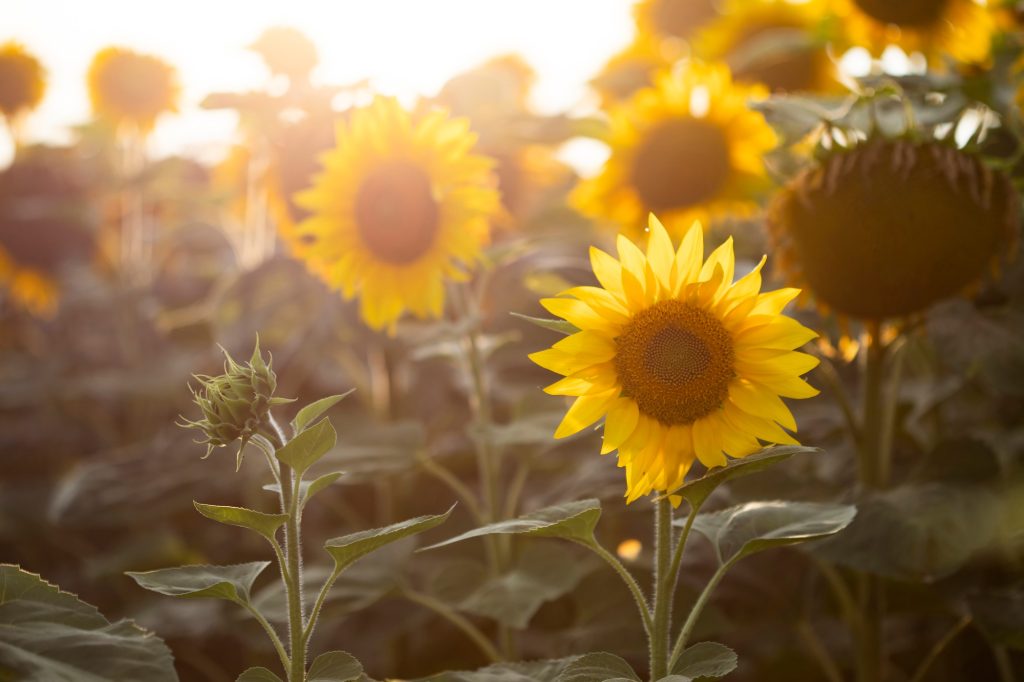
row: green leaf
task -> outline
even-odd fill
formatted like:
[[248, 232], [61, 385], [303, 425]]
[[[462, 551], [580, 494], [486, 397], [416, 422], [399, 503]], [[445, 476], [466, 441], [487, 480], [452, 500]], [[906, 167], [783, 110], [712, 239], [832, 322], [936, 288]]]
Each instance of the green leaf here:
[[459, 609], [491, 618], [510, 627], [521, 629], [526, 627], [532, 618], [544, 603], [558, 598], [574, 589], [591, 567], [566, 546], [539, 545], [535, 543], [524, 548], [511, 568], [503, 574], [485, 579], [477, 588], [458, 602]]
[[308, 483], [304, 481], [300, 486], [300, 493], [301, 497], [300, 504], [303, 508], [313, 496], [319, 492], [332, 484], [342, 476], [344, 472], [337, 471], [321, 475], [312, 481]]
[[348, 653], [340, 651], [332, 651], [318, 655], [307, 673], [307, 682], [349, 682], [359, 679], [363, 673], [363, 667], [357, 659]]
[[672, 675], [680, 675], [690, 679], [703, 678], [718, 678], [723, 677], [736, 669], [738, 661], [736, 653], [727, 646], [714, 642], [700, 642], [687, 647], [683, 652], [671, 671]]
[[194, 502], [195, 508], [204, 516], [221, 523], [250, 529], [258, 533], [270, 541], [274, 543], [276, 531], [287, 521], [288, 516], [284, 514], [269, 514], [240, 507], [212, 505]]
[[613, 654], [602, 652], [598, 653], [591, 653], [581, 656], [567, 666], [557, 678], [557, 682], [606, 682], [610, 680], [631, 680], [635, 682], [640, 682], [640, 678], [626, 661]]
[[751, 554], [775, 547], [798, 544], [836, 534], [850, 524], [856, 514], [856, 507], [848, 505], [777, 501], [764, 502], [749, 502], [716, 512], [699, 514], [694, 521], [693, 528], [709, 539], [714, 547], [720, 563], [729, 564]]
[[292, 428], [294, 433], [297, 434], [305, 430], [306, 426], [315, 420], [332, 407], [355, 391], [354, 388], [342, 394], [332, 395], [315, 401], [300, 409], [291, 423]]
[[578, 657], [570, 657], [561, 659], [508, 663], [498, 663], [473, 671], [448, 671], [417, 680], [412, 682], [556, 682], [560, 673]]
[[24, 682], [106, 682], [110, 680], [144, 680], [156, 682], [176, 682], [178, 678], [175, 672], [171, 652], [160, 638], [127, 620], [110, 623], [97, 609], [35, 575], [12, 565], [0, 565], [0, 679]]
[[280, 677], [271, 671], [263, 667], [251, 667], [244, 671], [236, 680], [236, 682], [283, 682]]
[[380, 528], [362, 531], [328, 540], [325, 544], [325, 548], [335, 560], [335, 571], [339, 573], [363, 556], [397, 540], [432, 529], [447, 520], [454, 508], [454, 505], [442, 515], [425, 515]]
[[495, 523], [471, 530], [448, 540], [429, 546], [420, 551], [441, 547], [472, 538], [494, 534], [518, 534], [541, 537], [556, 537], [574, 540], [587, 544], [594, 543], [594, 529], [601, 515], [601, 506], [597, 499], [586, 499], [548, 507], [522, 516], [518, 518]]
[[512, 311], [511, 315], [540, 327], [567, 335], [575, 334], [581, 330], [566, 320], [533, 317], [518, 313]]
[[325, 418], [313, 426], [301, 432], [276, 452], [277, 459], [291, 467], [301, 476], [310, 466], [316, 462], [335, 446], [337, 437], [336, 433], [328, 418]]
[[261, 561], [224, 566], [202, 565], [185, 566], [142, 572], [127, 572], [141, 587], [164, 595], [188, 598], [212, 598], [225, 599], [240, 604], [248, 603], [252, 586], [258, 576], [271, 562]]
[[666, 495], [680, 495], [695, 508], [699, 508], [717, 487], [728, 480], [761, 471], [796, 454], [822, 452], [819, 448], [796, 446], [774, 446], [741, 459], [730, 460], [726, 466], [713, 469], [701, 478], [685, 483], [680, 487], [668, 492]]

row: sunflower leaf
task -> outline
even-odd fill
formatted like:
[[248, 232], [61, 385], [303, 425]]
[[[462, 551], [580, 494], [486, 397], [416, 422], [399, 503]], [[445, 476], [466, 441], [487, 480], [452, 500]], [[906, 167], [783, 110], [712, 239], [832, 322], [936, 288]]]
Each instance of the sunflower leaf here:
[[214, 598], [223, 599], [243, 605], [249, 602], [252, 586], [258, 576], [271, 562], [261, 561], [225, 566], [201, 565], [192, 565], [141, 572], [127, 572], [141, 587], [165, 595], [186, 598]]
[[687, 647], [683, 652], [672, 669], [671, 674], [693, 679], [700, 678], [718, 678], [723, 677], [736, 669], [738, 660], [735, 652], [727, 646], [714, 642], [701, 642]]
[[311, 466], [335, 446], [337, 435], [329, 419], [325, 418], [316, 424], [301, 432], [276, 452], [277, 459], [294, 469], [300, 476]]
[[328, 540], [325, 544], [325, 549], [335, 560], [335, 570], [338, 574], [357, 560], [383, 546], [401, 539], [432, 529], [447, 520], [454, 508], [454, 505], [443, 514], [421, 516], [384, 527], [362, 531]]
[[594, 543], [594, 530], [601, 514], [601, 506], [597, 499], [586, 499], [548, 507], [513, 519], [490, 524], [471, 530], [449, 539], [424, 548], [418, 551], [433, 549], [476, 537], [497, 534], [517, 534], [540, 537], [555, 537], [574, 540], [588, 545]]
[[236, 680], [236, 682], [282, 682], [281, 678], [271, 671], [263, 667], [250, 667], [243, 672]]
[[313, 662], [307, 674], [307, 682], [350, 682], [359, 679], [363, 673], [363, 667], [359, 661], [350, 654], [342, 651], [330, 651], [317, 656]]
[[628, 662], [616, 655], [603, 652], [585, 654], [581, 656], [567, 666], [557, 678], [555, 682], [606, 682], [610, 680], [630, 680], [639, 682], [640, 678], [632, 668]]
[[288, 517], [286, 514], [269, 514], [241, 507], [212, 505], [194, 502], [194, 506], [203, 516], [222, 523], [250, 529], [258, 533], [270, 541], [274, 542], [277, 529], [285, 523]]
[[741, 459], [730, 460], [726, 466], [713, 469], [700, 478], [690, 481], [675, 489], [667, 492], [666, 496], [679, 495], [688, 501], [693, 508], [699, 508], [717, 487], [728, 480], [757, 472], [797, 454], [821, 452], [819, 448], [796, 446], [773, 446]]
[[297, 434], [305, 430], [308, 425], [319, 417], [329, 409], [354, 392], [354, 388], [342, 394], [332, 395], [315, 401], [300, 409], [292, 421], [291, 424], [293, 431]]
[[698, 514], [693, 523], [693, 529], [705, 536], [714, 546], [720, 565], [731, 564], [746, 556], [771, 548], [797, 544], [834, 535], [848, 526], [856, 514], [856, 508], [850, 505], [779, 501], [745, 503], [717, 512]]

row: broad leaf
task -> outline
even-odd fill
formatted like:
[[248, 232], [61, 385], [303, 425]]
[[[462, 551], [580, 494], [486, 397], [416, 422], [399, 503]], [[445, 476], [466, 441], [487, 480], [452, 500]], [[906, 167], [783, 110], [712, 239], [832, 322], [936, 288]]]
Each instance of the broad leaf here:
[[323, 398], [313, 402], [300, 409], [291, 423], [293, 432], [297, 434], [305, 430], [306, 426], [315, 420], [336, 404], [348, 396], [356, 390], [354, 388], [342, 394], [334, 395]]
[[173, 682], [177, 680], [171, 653], [162, 640], [127, 620], [110, 623], [97, 609], [35, 575], [10, 565], [0, 565], [0, 679], [24, 682], [105, 682], [111, 680], [144, 680], [156, 682]]
[[329, 420], [325, 418], [297, 435], [281, 448], [276, 451], [276, 455], [279, 460], [291, 467], [300, 475], [316, 462], [334, 447], [337, 437], [335, 430]]
[[283, 682], [279, 676], [266, 668], [262, 667], [251, 667], [244, 671], [236, 680], [236, 682]]
[[567, 666], [557, 678], [557, 682], [605, 682], [609, 680], [631, 680], [635, 682], [640, 682], [640, 678], [626, 661], [613, 654], [602, 652], [598, 653], [591, 653], [581, 656]]
[[313, 662], [307, 674], [307, 682], [349, 682], [359, 679], [363, 672], [363, 667], [357, 659], [348, 653], [340, 651], [331, 651], [319, 655]]
[[578, 657], [570, 657], [562, 659], [509, 663], [498, 663], [473, 671], [448, 671], [417, 680], [412, 682], [555, 682], [559, 679], [559, 675], [567, 665], [573, 662]]
[[472, 538], [495, 534], [518, 534], [541, 537], [556, 537], [574, 540], [587, 544], [594, 543], [594, 530], [601, 514], [600, 502], [595, 499], [587, 499], [548, 507], [522, 516], [518, 518], [495, 523], [471, 530], [448, 540], [430, 546], [423, 549], [433, 549]]
[[325, 544], [325, 548], [334, 559], [336, 572], [340, 572], [363, 556], [383, 546], [409, 536], [417, 534], [433, 528], [447, 520], [455, 505], [443, 514], [421, 516], [380, 528], [367, 530], [328, 540]]
[[690, 646], [685, 649], [673, 667], [671, 673], [693, 679], [700, 678], [718, 678], [723, 677], [736, 669], [738, 661], [736, 653], [727, 646], [714, 642], [701, 642]]
[[127, 572], [141, 587], [164, 595], [188, 598], [219, 598], [242, 604], [248, 603], [252, 586], [258, 576], [271, 563], [266, 561], [223, 566], [203, 565], [184, 566], [143, 572]]
[[669, 495], [680, 495], [696, 508], [700, 507], [717, 487], [728, 480], [760, 471], [786, 459], [796, 454], [822, 452], [817, 448], [798, 446], [775, 446], [741, 459], [730, 460], [726, 466], [713, 469], [702, 477], [686, 483], [666, 494]]
[[288, 516], [284, 514], [269, 514], [240, 507], [212, 505], [194, 502], [194, 506], [203, 516], [222, 523], [250, 529], [258, 533], [267, 539], [273, 542], [277, 531], [287, 520]]
[[300, 505], [304, 507], [313, 496], [322, 490], [328, 487], [340, 478], [344, 472], [337, 471], [321, 475], [307, 484], [305, 481], [300, 484]]
[[570, 335], [581, 331], [576, 326], [565, 320], [533, 317], [518, 313], [512, 311], [511, 315], [543, 328], [561, 333], [565, 335]]
[[693, 528], [711, 541], [721, 564], [732, 563], [745, 556], [771, 548], [802, 543], [835, 534], [850, 524], [856, 513], [856, 507], [849, 505], [772, 501], [768, 502], [750, 502], [716, 512], [699, 514], [694, 521]]

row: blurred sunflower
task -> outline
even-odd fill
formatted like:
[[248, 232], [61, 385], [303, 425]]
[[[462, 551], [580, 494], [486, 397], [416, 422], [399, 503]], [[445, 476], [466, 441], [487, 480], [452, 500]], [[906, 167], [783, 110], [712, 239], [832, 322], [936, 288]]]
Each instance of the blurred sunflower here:
[[921, 52], [931, 59], [945, 54], [964, 62], [982, 62], [988, 57], [995, 21], [989, 8], [974, 0], [832, 0], [850, 45], [865, 47], [874, 55], [880, 55], [887, 45], [896, 44], [907, 53]]
[[823, 0], [813, 0], [797, 4], [788, 0], [732, 0], [726, 4], [721, 16], [702, 29], [695, 39], [695, 53], [705, 59], [728, 61], [736, 81], [765, 84], [772, 92], [829, 91], [838, 89], [838, 69], [826, 50], [827, 41], [822, 29], [826, 16]]
[[546, 309], [581, 329], [548, 349], [529, 356], [536, 364], [566, 377], [544, 389], [550, 394], [576, 397], [554, 435], [565, 438], [604, 418], [603, 454], [618, 450], [618, 465], [626, 469], [628, 503], [653, 491], [668, 491], [681, 485], [695, 458], [708, 468], [726, 465], [726, 456], [743, 457], [761, 449], [760, 441], [792, 444], [796, 421], [780, 397], [809, 398], [818, 393], [800, 377], [818, 364], [818, 359], [794, 350], [818, 335], [780, 312], [800, 291], [793, 288], [760, 294], [762, 260], [750, 273], [733, 283], [735, 264], [731, 237], [704, 261], [702, 228], [695, 224], [686, 232], [677, 251], [665, 229], [652, 214], [646, 254], [622, 234], [618, 237], [618, 259], [593, 247], [590, 261], [601, 287], [574, 287], [560, 297], [541, 300]]
[[501, 206], [490, 159], [472, 153], [476, 138], [465, 119], [452, 119], [444, 111], [433, 111], [415, 119], [392, 98], [377, 97], [369, 107], [355, 111], [347, 123], [338, 124], [336, 147], [323, 156], [324, 169], [310, 189], [298, 195], [297, 202], [313, 214], [286, 234], [297, 256], [313, 272], [349, 299], [359, 295], [361, 315], [370, 327], [394, 333], [396, 322], [406, 309], [421, 319], [443, 315], [445, 279], [463, 279], [489, 239], [489, 222]]
[[39, 316], [50, 316], [55, 312], [59, 297], [58, 274], [69, 261], [91, 257], [94, 249], [84, 178], [74, 159], [64, 150], [44, 148], [27, 148], [9, 168], [0, 173], [0, 286], [17, 306]]
[[680, 41], [689, 39], [695, 30], [717, 15], [714, 0], [641, 0], [634, 5], [634, 17], [638, 31], [642, 34], [653, 37]]
[[270, 72], [275, 75], [284, 75], [293, 83], [306, 82], [319, 61], [319, 55], [313, 42], [303, 33], [297, 29], [285, 26], [275, 26], [268, 29], [249, 47], [260, 55]]
[[659, 46], [659, 42], [644, 34], [636, 36], [632, 43], [609, 59], [590, 83], [601, 99], [602, 106], [606, 107], [629, 98], [639, 90], [652, 85], [653, 74], [670, 66], [670, 62], [665, 56]]
[[696, 218], [706, 224], [722, 214], [751, 212], [757, 205], [752, 201], [767, 184], [762, 156], [776, 144], [776, 136], [760, 114], [748, 108], [747, 100], [768, 94], [761, 86], [733, 85], [728, 66], [693, 62], [677, 72], [658, 74], [654, 87], [639, 91], [628, 103], [611, 109], [608, 142], [611, 148], [610, 157], [598, 175], [579, 184], [570, 199], [579, 211], [596, 218], [604, 218], [638, 236], [650, 211], [659, 213], [672, 234], [679, 236]]
[[117, 127], [128, 123], [143, 133], [150, 133], [160, 113], [176, 111], [180, 92], [176, 71], [173, 67], [156, 57], [135, 52], [126, 48], [108, 47], [97, 53], [89, 67], [87, 79], [93, 109], [98, 118], [108, 121]]
[[774, 199], [766, 220], [782, 267], [794, 284], [806, 287], [819, 303], [846, 317], [879, 320], [913, 314], [976, 283], [1000, 255], [1011, 252], [1019, 226], [1020, 200], [1007, 174], [987, 167], [978, 156], [944, 142], [872, 139], [850, 150], [838, 152], [794, 178]]
[[40, 61], [17, 42], [10, 41], [0, 46], [0, 114], [10, 120], [35, 108], [42, 100], [45, 90], [45, 71]]

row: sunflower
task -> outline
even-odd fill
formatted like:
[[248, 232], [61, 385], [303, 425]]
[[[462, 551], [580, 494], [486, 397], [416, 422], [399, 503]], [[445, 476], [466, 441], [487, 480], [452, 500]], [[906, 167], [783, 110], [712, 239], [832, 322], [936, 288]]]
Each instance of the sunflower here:
[[0, 114], [10, 120], [19, 115], [32, 110], [41, 102], [45, 89], [45, 72], [42, 65], [38, 59], [26, 51], [22, 45], [12, 41], [0, 46]]
[[785, 0], [733, 0], [727, 4], [723, 14], [700, 31], [695, 39], [695, 53], [707, 60], [727, 60], [737, 81], [763, 84], [774, 92], [815, 91], [829, 91], [838, 89], [838, 69], [826, 50], [827, 39], [823, 32], [826, 14], [822, 0], [814, 0], [798, 4]]
[[728, 66], [691, 62], [678, 72], [663, 72], [656, 77], [654, 87], [639, 91], [629, 102], [611, 109], [608, 139], [612, 154], [598, 175], [579, 184], [570, 198], [575, 207], [586, 215], [606, 219], [639, 236], [648, 212], [658, 212], [676, 237], [697, 219], [707, 223], [725, 213], [749, 213], [756, 205], [753, 200], [767, 184], [761, 156], [775, 145], [775, 135], [760, 113], [748, 109], [747, 100], [768, 94], [761, 86], [733, 85]]
[[287, 234], [297, 257], [313, 272], [348, 298], [360, 296], [362, 317], [370, 327], [391, 332], [405, 309], [422, 318], [442, 316], [445, 279], [463, 279], [489, 239], [489, 222], [501, 206], [490, 159], [471, 153], [476, 140], [465, 119], [453, 119], [437, 109], [415, 119], [392, 98], [377, 97], [369, 107], [355, 111], [347, 124], [338, 125], [336, 147], [323, 156], [324, 171], [316, 178], [313, 187], [297, 196], [298, 203], [313, 214]]
[[95, 115], [117, 126], [128, 124], [133, 126], [143, 133], [151, 131], [160, 113], [176, 111], [180, 90], [175, 69], [157, 57], [138, 53], [125, 48], [108, 47], [96, 54], [89, 68], [87, 78], [91, 102]]
[[726, 465], [726, 456], [743, 457], [761, 449], [761, 442], [794, 444], [795, 419], [780, 397], [809, 398], [818, 393], [800, 377], [818, 364], [817, 358], [793, 350], [818, 335], [780, 312], [800, 291], [793, 288], [760, 294], [762, 260], [750, 273], [733, 283], [735, 264], [731, 237], [704, 260], [702, 228], [695, 223], [684, 236], [677, 251], [660, 222], [652, 214], [646, 254], [625, 236], [618, 236], [618, 259], [593, 247], [590, 261], [601, 287], [580, 286], [540, 303], [581, 330], [530, 357], [534, 362], [565, 377], [544, 390], [550, 394], [576, 397], [554, 435], [567, 438], [604, 417], [603, 455], [618, 449], [618, 465], [626, 469], [628, 503], [653, 491], [668, 491], [681, 485], [695, 458], [708, 468]]
[[653, 74], [670, 66], [670, 61], [661, 49], [659, 41], [645, 34], [640, 34], [625, 48], [611, 57], [589, 83], [600, 96], [602, 106], [606, 107], [629, 98], [642, 88], [649, 87], [653, 84]]
[[1007, 174], [987, 167], [976, 155], [937, 140], [919, 142], [874, 138], [846, 151], [838, 152], [794, 178], [773, 200], [766, 221], [782, 266], [793, 283], [807, 288], [818, 302], [844, 316], [879, 321], [914, 314], [977, 283], [999, 255], [1010, 252], [1019, 226], [1020, 200]]
[[634, 5], [634, 17], [638, 31], [642, 34], [663, 39], [680, 41], [689, 39], [696, 29], [717, 15], [714, 0], [641, 0]]
[[889, 44], [895, 44], [908, 53], [921, 52], [931, 59], [946, 54], [961, 62], [983, 62], [989, 54], [991, 38], [995, 28], [995, 20], [990, 10], [975, 0], [833, 0], [835, 9], [845, 30], [848, 44], [867, 48], [872, 54], [879, 55]]

